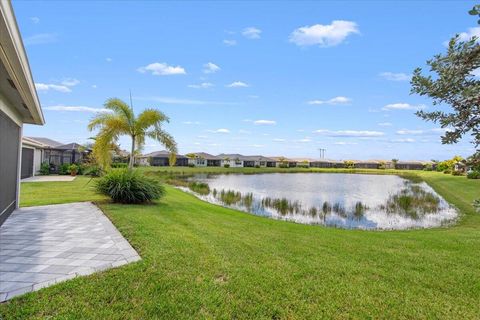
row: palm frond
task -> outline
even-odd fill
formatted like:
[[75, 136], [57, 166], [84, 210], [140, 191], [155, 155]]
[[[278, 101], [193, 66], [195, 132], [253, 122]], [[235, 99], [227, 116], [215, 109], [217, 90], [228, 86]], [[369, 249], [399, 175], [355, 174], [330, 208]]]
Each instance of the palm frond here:
[[104, 107], [107, 109], [114, 111], [115, 114], [123, 116], [127, 121], [132, 127], [135, 121], [135, 116], [133, 111], [131, 107], [126, 103], [120, 99], [116, 98], [110, 98], [105, 102]]
[[170, 165], [174, 165], [176, 161], [176, 154], [178, 153], [177, 146], [177, 145], [174, 139], [171, 135], [160, 128], [160, 126], [155, 126], [155, 129], [146, 133], [147, 136], [158, 141], [165, 146], [165, 147], [170, 153]]
[[143, 132], [149, 128], [153, 126], [160, 126], [164, 122], [169, 122], [169, 118], [162, 112], [158, 110], [154, 109], [147, 109], [138, 115], [138, 116], [136, 120], [135, 127], [136, 132]]

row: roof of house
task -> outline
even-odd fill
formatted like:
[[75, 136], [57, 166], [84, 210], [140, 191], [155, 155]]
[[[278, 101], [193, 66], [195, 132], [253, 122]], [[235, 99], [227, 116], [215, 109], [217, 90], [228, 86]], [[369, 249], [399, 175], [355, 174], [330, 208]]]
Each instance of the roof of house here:
[[28, 139], [44, 145], [47, 147], [53, 148], [56, 147], [64, 145], [63, 143], [47, 138], [41, 137], [23, 137]]
[[[162, 151], [155, 151], [144, 155], [141, 157], [168, 157], [170, 156], [170, 152], [165, 150], [160, 150]], [[176, 158], [179, 159], [186, 158], [186, 156], [178, 154], [177, 153]]]
[[0, 64], [0, 77], [9, 81], [0, 81], [0, 93], [9, 100], [11, 106], [16, 109], [16, 114], [12, 113], [9, 116], [16, 121], [33, 124], [44, 124], [45, 122], [33, 80], [29, 63], [13, 10], [11, 1], [0, 1], [0, 41], [1, 45]]
[[65, 144], [58, 146], [54, 147], [54, 149], [67, 150], [78, 150], [82, 148], [83, 148], [83, 146], [77, 143], [68, 143], [70, 144]]
[[203, 152], [195, 152], [191, 154], [193, 154], [198, 158], [202, 158], [208, 160], [221, 160], [222, 158], [218, 156], [216, 156]]
[[311, 159], [310, 162], [315, 163], [343, 163], [343, 161], [341, 160], [325, 159]]

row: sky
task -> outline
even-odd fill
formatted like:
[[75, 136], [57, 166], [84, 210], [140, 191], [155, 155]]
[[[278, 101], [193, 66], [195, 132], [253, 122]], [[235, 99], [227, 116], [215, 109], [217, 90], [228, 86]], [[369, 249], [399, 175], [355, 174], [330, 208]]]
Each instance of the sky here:
[[[410, 94], [410, 75], [416, 67], [425, 67], [425, 61], [446, 50], [445, 42], [458, 32], [464, 39], [480, 32], [475, 17], [467, 15], [475, 1], [401, 1], [276, 2], [272, 1], [220, 2], [102, 2], [84, 1], [30, 2], [14, 1], [13, 4], [46, 120], [45, 126], [25, 125], [24, 135], [46, 137], [66, 143], [84, 143], [96, 133], [87, 131], [88, 121], [101, 110], [106, 99], [116, 97], [129, 101], [131, 91], [134, 111], [138, 113], [147, 108], [156, 107], [170, 117], [170, 122], [163, 127], [174, 136], [180, 153], [197, 152], [319, 158], [319, 148], [326, 149], [325, 157], [333, 159], [383, 159], [418, 160], [445, 159], [457, 154], [467, 156], [475, 151], [468, 137], [456, 145], [442, 145], [440, 141], [442, 130], [438, 124], [425, 122], [413, 114], [418, 110], [448, 110], [448, 106], [433, 106], [428, 98]], [[164, 149], [158, 142], [147, 140], [143, 153]], [[129, 151], [129, 140], [125, 137], [120, 139], [121, 146]]]

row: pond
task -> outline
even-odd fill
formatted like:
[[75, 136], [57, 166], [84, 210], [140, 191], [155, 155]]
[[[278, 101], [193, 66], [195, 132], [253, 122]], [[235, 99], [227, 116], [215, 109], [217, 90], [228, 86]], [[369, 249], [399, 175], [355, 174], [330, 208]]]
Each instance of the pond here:
[[203, 200], [262, 216], [306, 224], [313, 224], [352, 229], [373, 229], [396, 230], [415, 228], [425, 228], [441, 226], [454, 221], [459, 213], [451, 206], [425, 182], [418, 183], [393, 175], [344, 174], [336, 173], [270, 173], [268, 174], [257, 174], [195, 175], [190, 183], [189, 191], [194, 193]]

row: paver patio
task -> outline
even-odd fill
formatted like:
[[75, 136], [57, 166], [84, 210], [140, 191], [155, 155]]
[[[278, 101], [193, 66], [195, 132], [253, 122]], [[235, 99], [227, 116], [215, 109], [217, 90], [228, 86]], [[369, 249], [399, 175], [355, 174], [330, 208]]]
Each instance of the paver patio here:
[[129, 263], [141, 259], [137, 253], [109, 220], [94, 204], [87, 202], [22, 208], [16, 210], [0, 228], [0, 302], [7, 300], [17, 295], [36, 290], [73, 278], [80, 275], [84, 275]]
[[77, 176], [63, 175], [48, 175], [46, 176], [34, 176], [22, 179], [21, 182], [66, 182], [73, 181], [76, 177]]

